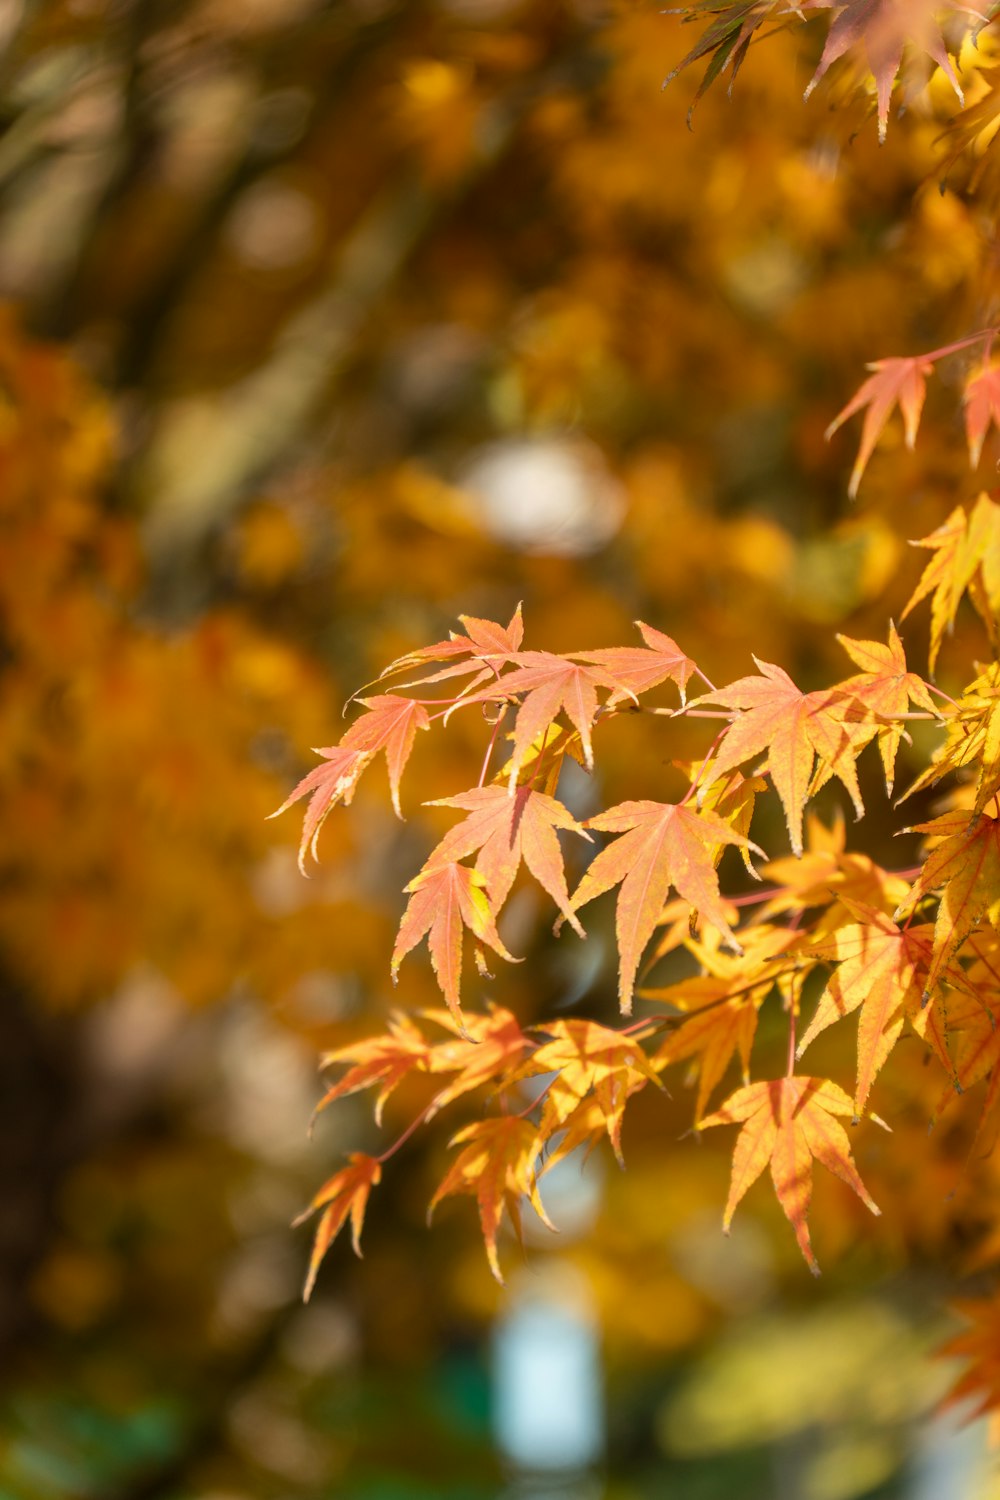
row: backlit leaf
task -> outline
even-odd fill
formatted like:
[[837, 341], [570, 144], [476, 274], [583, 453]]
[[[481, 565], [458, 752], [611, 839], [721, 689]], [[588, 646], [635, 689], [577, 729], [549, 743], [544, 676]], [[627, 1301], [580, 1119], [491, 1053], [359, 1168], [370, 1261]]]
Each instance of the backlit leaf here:
[[699, 1129], [737, 1122], [743, 1126], [735, 1147], [731, 1185], [723, 1222], [727, 1232], [739, 1201], [767, 1167], [783, 1210], [792, 1224], [804, 1258], [814, 1275], [820, 1272], [811, 1247], [807, 1219], [812, 1187], [812, 1160], [816, 1160], [850, 1186], [875, 1215], [880, 1213], [856, 1171], [847, 1134], [836, 1116], [851, 1118], [855, 1111], [851, 1100], [837, 1085], [828, 1080], [793, 1076], [749, 1085], [735, 1092], [718, 1111], [701, 1122]]

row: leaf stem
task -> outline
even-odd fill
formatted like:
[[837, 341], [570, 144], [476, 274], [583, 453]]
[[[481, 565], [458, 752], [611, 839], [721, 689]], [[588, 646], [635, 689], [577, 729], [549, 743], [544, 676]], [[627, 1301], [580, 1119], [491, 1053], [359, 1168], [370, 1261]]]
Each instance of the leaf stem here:
[[971, 346], [982, 340], [985, 346], [984, 360], [988, 355], [992, 342], [998, 331], [996, 327], [989, 327], [919, 357], [933, 362], [951, 355]]
[[485, 785], [485, 779], [496, 744], [503, 715], [500, 715], [494, 723], [492, 734], [484, 756], [477, 783], [477, 790]]
[[410, 1138], [414, 1133], [431, 1115], [436, 1109], [440, 1098], [445, 1091], [441, 1089], [424, 1107], [389, 1148], [376, 1158], [377, 1162], [382, 1165], [396, 1153]]

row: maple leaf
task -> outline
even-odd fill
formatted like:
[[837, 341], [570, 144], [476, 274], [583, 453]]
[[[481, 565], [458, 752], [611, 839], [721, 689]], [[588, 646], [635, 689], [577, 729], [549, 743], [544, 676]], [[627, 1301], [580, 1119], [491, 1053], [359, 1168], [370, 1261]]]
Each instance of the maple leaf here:
[[853, 414], [867, 407], [863, 424], [861, 442], [848, 487], [850, 498], [856, 498], [861, 478], [881, 433], [894, 406], [898, 403], [903, 416], [905, 440], [908, 448], [914, 447], [925, 397], [925, 377], [933, 372], [933, 364], [924, 356], [888, 358], [870, 363], [865, 367], [874, 372], [827, 428], [825, 435], [828, 440]]
[[309, 797], [298, 856], [300, 869], [305, 873], [304, 864], [307, 849], [316, 858], [319, 833], [330, 812], [339, 802], [349, 805], [360, 776], [378, 752], [385, 751], [393, 806], [400, 817], [399, 783], [414, 743], [416, 731], [430, 728], [430, 720], [425, 707], [417, 701], [394, 695], [383, 696], [359, 700], [368, 711], [350, 727], [337, 746], [317, 748], [315, 752], [326, 757], [327, 764], [316, 767], [303, 779], [271, 817], [278, 816], [303, 797]]
[[895, 914], [897, 920], [912, 911], [923, 897], [942, 890], [935, 927], [933, 958], [925, 982], [925, 997], [932, 995], [947, 964], [973, 926], [985, 915], [993, 927], [1000, 927], [1000, 823], [984, 812], [970, 817], [968, 813], [957, 809], [905, 831], [925, 833], [942, 840], [928, 854], [917, 880]]
[[[515, 780], [520, 777], [524, 784], [530, 785], [550, 796], [556, 793], [564, 761], [568, 756], [580, 766], [585, 765], [579, 732], [570, 726], [553, 721], [532, 742], [515, 773]], [[502, 765], [494, 780], [509, 783], [513, 764], [512, 756]], [[513, 740], [513, 734], [507, 734], [506, 739]]]
[[941, 1007], [944, 1023], [937, 1038], [928, 1037], [951, 1076], [951, 1083], [937, 1103], [932, 1118], [936, 1121], [959, 1092], [966, 1092], [989, 1075], [990, 1079], [973, 1145], [977, 1144], [1000, 1094], [1000, 1029], [997, 1024], [1000, 1013], [1000, 992], [977, 983], [970, 993], [948, 996], [947, 1006]]
[[[994, 362], [986, 366], [966, 384], [963, 398], [965, 409], [966, 434], [972, 469], [978, 467], [987, 431], [991, 422], [1000, 427], [1000, 365]], [[1000, 112], [1000, 91], [997, 91], [995, 108]]]
[[[758, 795], [767, 790], [767, 783], [761, 777], [745, 775], [734, 769], [721, 776], [716, 774], [714, 761], [710, 757], [694, 762], [673, 760], [673, 764], [682, 771], [697, 791], [698, 807], [716, 813], [738, 833], [748, 835]], [[745, 869], [755, 881], [761, 879], [750, 857], [750, 847], [743, 847], [741, 853]]]
[[587, 820], [587, 827], [623, 835], [601, 851], [589, 865], [571, 901], [575, 910], [620, 883], [616, 923], [620, 956], [619, 998], [623, 1014], [631, 1013], [634, 984], [642, 952], [654, 932], [671, 886], [712, 923], [735, 950], [740, 947], [727, 921], [715, 870], [715, 853], [719, 846], [730, 844], [763, 852], [714, 814], [684, 806], [647, 801], [627, 801]]
[[517, 1116], [504, 1115], [477, 1122], [458, 1132], [452, 1139], [451, 1145], [466, 1144], [432, 1198], [428, 1213], [429, 1218], [440, 1201], [449, 1195], [467, 1193], [476, 1196], [487, 1256], [493, 1275], [503, 1285], [497, 1250], [497, 1238], [505, 1206], [517, 1235], [521, 1236], [520, 1204], [526, 1196], [542, 1221], [553, 1230], [538, 1193], [535, 1167], [543, 1142], [537, 1126]]
[[508, 625], [502, 626], [496, 622], [465, 615], [458, 616], [466, 631], [465, 636], [452, 632], [448, 639], [408, 653], [396, 659], [380, 673], [379, 681], [403, 671], [443, 661], [450, 664], [430, 674], [425, 674], [401, 686], [423, 685], [462, 675], [476, 674], [476, 682], [498, 675], [505, 663], [518, 652], [523, 640], [523, 622], [519, 603]]
[[[837, 690], [847, 692], [883, 720], [892, 720], [907, 712], [911, 701], [940, 718], [928, 686], [919, 675], [908, 670], [903, 645], [895, 626], [891, 621], [888, 644], [855, 640], [838, 633], [837, 640], [855, 663], [863, 669], [862, 673], [837, 684]], [[878, 735], [888, 794], [892, 792], [896, 757], [903, 730], [901, 724], [892, 722], [879, 726]]]
[[430, 1073], [456, 1072], [456, 1077], [437, 1093], [426, 1117], [430, 1118], [445, 1106], [464, 1094], [489, 1083], [496, 1087], [509, 1080], [530, 1044], [515, 1016], [505, 1008], [491, 1004], [486, 1015], [463, 1016], [461, 1027], [448, 1012], [432, 1011], [423, 1013], [431, 1020], [455, 1033], [454, 1038], [430, 1048], [427, 1066]]
[[740, 1056], [744, 1082], [748, 1082], [749, 1061], [760, 1007], [775, 987], [787, 994], [789, 982], [802, 975], [802, 961], [797, 950], [803, 938], [789, 928], [762, 924], [745, 929], [740, 935], [744, 948], [740, 956], [720, 950], [711, 951], [707, 944], [689, 939], [686, 945], [704, 970], [700, 975], [657, 988], [642, 988], [640, 995], [687, 1017], [661, 1044], [651, 1061], [659, 1069], [690, 1057], [700, 1079], [695, 1109], [695, 1123], [701, 1118], [709, 1097], [721, 1079], [735, 1054]]
[[997, 1416], [1000, 1401], [1000, 1300], [994, 1298], [958, 1303], [954, 1308], [970, 1326], [968, 1330], [950, 1340], [938, 1351], [941, 1357], [964, 1359], [968, 1366], [951, 1387], [944, 1399], [944, 1406], [962, 1405], [964, 1418], [969, 1421], [989, 1413], [993, 1413], [989, 1426], [989, 1441], [992, 1447], [1000, 1436], [1000, 1421]]
[[649, 1081], [662, 1088], [660, 1081], [637, 1041], [596, 1023], [582, 1020], [546, 1022], [544, 1030], [551, 1039], [536, 1049], [524, 1073], [527, 1077], [552, 1072], [557, 1074], [546, 1095], [541, 1128], [545, 1138], [560, 1129], [586, 1096], [592, 1091], [617, 1159], [622, 1165], [621, 1130], [626, 1099]]
[[415, 1068], [428, 1068], [432, 1051], [426, 1039], [409, 1017], [397, 1013], [389, 1019], [387, 1034], [364, 1039], [324, 1054], [320, 1060], [323, 1067], [349, 1064], [348, 1070], [326, 1093], [316, 1108], [317, 1113], [338, 1099], [367, 1088], [378, 1088], [375, 1103], [375, 1120], [380, 1124], [385, 1103], [400, 1082]]
[[489, 786], [427, 804], [466, 810], [470, 816], [446, 834], [424, 864], [425, 872], [443, 863], [464, 859], [477, 850], [476, 870], [483, 878], [491, 907], [497, 913], [507, 898], [522, 860], [580, 936], [585, 934], [570, 905], [557, 829], [574, 832], [589, 840], [590, 836], [573, 818], [561, 802], [528, 786], [517, 787], [512, 797], [504, 787]]
[[935, 750], [933, 760], [907, 791], [904, 800], [950, 773], [971, 765], [977, 768], [976, 793], [972, 811], [978, 813], [984, 811], [987, 803], [1000, 792], [1000, 663], [993, 663], [964, 691], [957, 703], [947, 705], [940, 711], [947, 725], [946, 741]]
[[635, 621], [644, 642], [644, 647], [614, 647], [597, 650], [571, 653], [574, 659], [607, 669], [617, 684], [608, 701], [611, 706], [651, 690], [668, 680], [675, 682], [680, 692], [681, 701], [685, 703], [686, 687], [692, 674], [698, 671], [696, 665], [668, 635], [640, 621]]
[[404, 888], [411, 897], [401, 922], [391, 960], [391, 975], [395, 982], [402, 959], [426, 936], [433, 969], [449, 1008], [459, 1028], [465, 1030], [459, 999], [464, 928], [468, 928], [479, 942], [487, 944], [509, 962], [519, 962], [506, 949], [497, 932], [485, 889], [485, 880], [477, 872], [452, 861], [421, 872]]
[[360, 1236], [370, 1190], [381, 1180], [381, 1164], [378, 1159], [361, 1153], [351, 1153], [348, 1166], [333, 1175], [316, 1194], [307, 1210], [294, 1221], [297, 1226], [319, 1209], [324, 1209], [317, 1229], [302, 1298], [308, 1302], [322, 1260], [346, 1221], [350, 1218], [353, 1250], [361, 1257]]
[[[734, 1056], [739, 1055], [744, 1084], [749, 1083], [749, 1063], [760, 1007], [774, 986], [773, 978], [765, 979], [736, 997], [731, 996], [732, 985], [726, 981], [706, 976], [668, 989], [642, 991], [643, 998], [667, 1000], [695, 1012], [664, 1040], [652, 1059], [657, 1067], [666, 1067], [688, 1058], [698, 1058], [698, 1090], [695, 1107], [695, 1124], [699, 1124], [710, 1096], [724, 1075]], [[702, 1009], [694, 1003], [696, 993]]]
[[864, 41], [869, 63], [876, 84], [880, 143], [885, 141], [891, 93], [902, 61], [904, 45], [910, 43], [928, 55], [946, 74], [962, 104], [964, 98], [949, 57], [935, 14], [943, 8], [939, 0], [850, 0], [845, 4], [837, 0], [803, 0], [811, 8], [835, 8], [838, 12], [831, 24], [818, 67], [805, 91], [806, 100], [832, 64], [859, 42]]
[[970, 515], [957, 506], [943, 524], [928, 536], [910, 543], [934, 552], [903, 612], [903, 619], [927, 594], [932, 594], [929, 666], [933, 673], [945, 629], [953, 623], [962, 594], [967, 591], [988, 628], [995, 632], [996, 617], [1000, 614], [1000, 506], [984, 493], [977, 498]]
[[847, 1134], [835, 1116], [850, 1117], [855, 1113], [851, 1099], [830, 1080], [794, 1076], [746, 1085], [731, 1096], [720, 1109], [700, 1123], [699, 1130], [730, 1123], [743, 1124], [735, 1148], [730, 1191], [724, 1215], [724, 1230], [728, 1232], [735, 1209], [745, 1194], [768, 1165], [779, 1202], [794, 1229], [800, 1249], [813, 1274], [820, 1274], [811, 1246], [807, 1222], [812, 1186], [811, 1162], [814, 1158], [851, 1187], [875, 1216], [880, 1213], [856, 1171]]
[[[847, 850], [843, 816], [837, 811], [831, 828], [827, 828], [814, 814], [806, 814], [806, 850], [801, 856], [770, 861], [761, 870], [762, 877], [780, 887], [761, 909], [761, 916], [768, 919], [790, 911], [799, 911], [828, 902], [831, 896], [846, 895], [858, 902], [891, 910], [909, 893], [909, 882], [877, 865], [868, 855]], [[831, 922], [836, 926], [842, 923], [844, 908], [834, 905], [821, 920], [824, 926]]]
[[945, 141], [950, 148], [942, 164], [942, 171], [946, 180], [948, 172], [966, 152], [979, 155], [980, 159], [967, 186], [970, 193], [976, 191], [985, 172], [1000, 110], [1000, 88], [995, 80], [1000, 80], [1000, 67], [979, 67], [977, 71], [984, 82], [989, 80], [990, 84], [984, 96], [967, 107], [950, 121], [938, 141]]
[[902, 1032], [907, 1003], [919, 1007], [932, 955], [931, 926], [900, 928], [884, 913], [842, 897], [857, 920], [812, 949], [817, 957], [836, 960], [839, 965], [819, 1000], [816, 1011], [796, 1050], [798, 1060], [817, 1035], [834, 1023], [860, 1008], [857, 1054], [857, 1078], [854, 1103], [856, 1116], [863, 1114], [873, 1082]]
[[457, 707], [482, 702], [500, 702], [524, 695], [516, 716], [509, 776], [510, 787], [514, 788], [520, 768], [534, 741], [562, 710], [579, 734], [587, 769], [593, 766], [591, 730], [598, 708], [598, 688], [621, 692], [630, 697], [635, 695], [606, 668], [579, 663], [567, 657], [544, 651], [517, 652], [511, 659], [515, 667], [494, 684], [466, 695], [448, 711], [447, 718]]
[[575, 1107], [563, 1118], [555, 1136], [545, 1141], [545, 1156], [538, 1173], [540, 1179], [560, 1162], [580, 1149], [587, 1157], [607, 1136], [607, 1118], [594, 1095], [590, 1094], [577, 1102]]
[[767, 750], [769, 774], [784, 806], [792, 847], [796, 854], [801, 854], [803, 812], [817, 756], [822, 769], [838, 777], [849, 792], [859, 818], [864, 812], [855, 766], [858, 736], [875, 732], [854, 724], [849, 732], [845, 716], [852, 711], [854, 700], [847, 695], [830, 691], [802, 693], [781, 667], [753, 658], [762, 676], [745, 677], [696, 699], [697, 704], [717, 704], [740, 711], [722, 738], [714, 763], [714, 772], [718, 776]]

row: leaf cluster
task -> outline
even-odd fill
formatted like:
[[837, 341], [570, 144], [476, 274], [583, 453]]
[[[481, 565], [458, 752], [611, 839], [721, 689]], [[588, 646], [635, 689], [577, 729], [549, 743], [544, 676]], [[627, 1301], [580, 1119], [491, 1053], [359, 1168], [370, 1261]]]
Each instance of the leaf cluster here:
[[[505, 1207], [516, 1230], [525, 1197], [546, 1220], [537, 1184], [558, 1160], [607, 1136], [620, 1160], [626, 1104], [681, 1063], [697, 1082], [695, 1130], [739, 1123], [725, 1228], [741, 1198], [766, 1169], [811, 1270], [818, 1270], [807, 1225], [812, 1161], [819, 1161], [879, 1212], [858, 1174], [843, 1118], [859, 1123], [896, 1045], [908, 1032], [944, 1070], [947, 1086], [961, 1090], [995, 1071], [994, 1019], [1000, 1005], [1000, 693], [995, 663], [953, 698], [911, 669], [894, 625], [885, 643], [839, 638], [857, 671], [824, 689], [803, 692], [780, 667], [758, 660], [757, 672], [717, 688], [674, 640], [640, 622], [641, 646], [561, 653], [524, 649], [520, 609], [506, 625], [463, 617], [463, 631], [392, 662], [381, 675], [392, 691], [358, 700], [363, 712], [283, 805], [308, 798], [301, 854], [314, 853], [323, 822], [383, 749], [394, 808], [417, 728], [443, 734], [459, 714], [480, 720], [483, 743], [478, 785], [434, 803], [462, 814], [411, 879], [390, 966], [395, 981], [402, 959], [424, 941], [447, 1010], [425, 1019], [449, 1034], [437, 1041], [414, 1019], [400, 1013], [387, 1032], [330, 1053], [324, 1062], [340, 1072], [320, 1107], [360, 1090], [374, 1090], [377, 1117], [402, 1080], [419, 1081], [425, 1099], [403, 1136], [457, 1102], [486, 1111], [454, 1134], [457, 1154], [431, 1204], [460, 1192], [476, 1197], [490, 1266], [499, 1278], [498, 1237]], [[487, 976], [487, 952], [514, 964], [498, 928], [510, 893], [521, 878], [533, 881], [552, 904], [555, 922], [583, 936], [582, 909], [614, 890], [619, 1009], [628, 1018], [636, 995], [653, 1008], [619, 1030], [584, 1018], [541, 1021], [523, 1030], [510, 1010], [463, 999], [468, 943], [480, 977]], [[812, 848], [805, 844], [805, 809], [832, 778], [864, 817], [858, 758], [876, 752], [890, 793], [900, 741], [922, 720], [938, 740], [931, 762], [900, 799], [943, 781], [952, 787], [950, 810], [910, 830], [926, 836], [926, 854], [913, 870], [890, 871], [823, 838], [812, 820]], [[633, 734], [653, 733], [669, 759], [671, 729], [681, 720], [706, 721], [704, 750], [680, 802], [624, 801], [579, 820], [560, 795], [567, 761], [594, 772], [602, 735], [619, 718]], [[1000, 506], [984, 494], [970, 513], [957, 511], [906, 608], [933, 592], [932, 653], [967, 590], [994, 638], [1000, 613], [990, 545]], [[378, 1156], [354, 1155], [313, 1200], [322, 1214], [310, 1275], [348, 1217], [357, 1243], [367, 1198], [400, 1141]], [[816, 1037], [857, 1013], [857, 1066], [851, 1084], [797, 1070]], [[787, 1016], [787, 1067], [777, 1078], [757, 1069], [757, 1021], [766, 1008]], [[775, 796], [780, 803], [794, 859], [771, 860], [751, 835], [758, 801]], [[726, 848], [736, 847], [761, 890], [726, 900], [719, 880]], [[686, 948], [701, 968], [695, 977], [657, 985], [655, 967], [677, 948]], [[734, 1063], [743, 1085], [706, 1113]], [[589, 859], [573, 888], [566, 870]], [[668, 683], [679, 699], [672, 707], [659, 701]]]

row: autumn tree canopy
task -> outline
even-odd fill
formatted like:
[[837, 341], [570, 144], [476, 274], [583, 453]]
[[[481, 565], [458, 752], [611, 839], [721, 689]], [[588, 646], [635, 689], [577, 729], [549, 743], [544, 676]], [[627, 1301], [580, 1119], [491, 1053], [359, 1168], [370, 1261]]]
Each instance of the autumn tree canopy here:
[[[959, 1388], [987, 1406], [997, 1397], [995, 1124], [1000, 896], [997, 639], [1000, 598], [996, 336], [996, 30], [991, 9], [927, 3], [702, 3], [665, 16], [657, 5], [271, 0], [90, 5], [41, 0], [6, 19], [0, 225], [0, 523], [3, 1079], [0, 1473], [14, 1496], [315, 1492], [342, 1482], [360, 1493], [484, 1493], [483, 1436], [446, 1396], [464, 1344], [501, 1307], [473, 1223], [499, 1276], [519, 1262], [508, 1228], [523, 1219], [530, 1263], [550, 1255], [548, 1183], [572, 1152], [591, 1150], [605, 1212], [564, 1249], [592, 1288], [614, 1389], [643, 1387], [663, 1415], [635, 1439], [632, 1479], [655, 1486], [679, 1437], [716, 1441], [656, 1372], [686, 1369], [735, 1308], [761, 1319], [776, 1295], [861, 1297], [887, 1277], [902, 1308], [966, 1299]], [[423, 1362], [441, 1374], [434, 1405], [402, 1407], [390, 1439], [368, 1412]], [[823, 1424], [802, 1387], [770, 1440]], [[319, 1218], [312, 1265], [290, 1220], [312, 1201]], [[901, 1471], [903, 1439], [878, 1430], [883, 1478]], [[927, 1407], [932, 1376], [900, 1406], [899, 1429]], [[274, 809], [308, 795], [301, 837]]]

